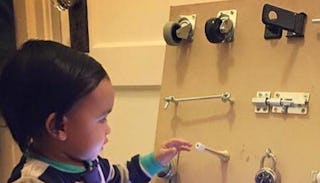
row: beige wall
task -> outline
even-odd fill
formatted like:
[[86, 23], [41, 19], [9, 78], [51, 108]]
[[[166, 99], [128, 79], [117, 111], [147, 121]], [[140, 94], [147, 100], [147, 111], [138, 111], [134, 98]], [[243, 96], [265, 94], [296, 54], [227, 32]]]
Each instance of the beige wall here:
[[112, 130], [109, 142], [101, 154], [115, 163], [121, 163], [126, 161], [133, 155], [137, 153], [145, 154], [153, 150], [155, 137], [157, 114], [164, 57], [165, 44], [162, 38], [162, 25], [167, 21], [169, 13], [169, 7], [167, 2], [149, 1], [146, 0], [133, 2], [128, 0], [124, 1], [113, 1], [112, 3], [104, 1], [92, 0], [88, 5], [90, 41], [90, 54], [101, 62], [109, 73], [114, 86], [116, 87], [116, 97], [114, 109], [109, 119]]

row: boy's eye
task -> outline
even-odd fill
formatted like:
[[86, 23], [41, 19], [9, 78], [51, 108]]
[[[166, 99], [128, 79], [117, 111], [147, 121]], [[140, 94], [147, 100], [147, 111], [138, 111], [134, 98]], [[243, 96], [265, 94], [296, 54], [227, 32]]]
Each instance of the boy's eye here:
[[99, 117], [97, 120], [97, 121], [102, 123], [106, 121], [107, 121], [107, 117], [105, 116], [101, 116], [103, 117]]
[[103, 123], [104, 122], [108, 119], [105, 117], [101, 119], [99, 119], [99, 122]]

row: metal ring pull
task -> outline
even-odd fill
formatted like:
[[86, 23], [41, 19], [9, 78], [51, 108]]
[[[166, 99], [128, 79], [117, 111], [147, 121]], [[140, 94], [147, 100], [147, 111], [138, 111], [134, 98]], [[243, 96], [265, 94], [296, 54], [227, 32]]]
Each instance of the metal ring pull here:
[[219, 151], [213, 150], [209, 148], [202, 144], [202, 143], [199, 142], [195, 144], [195, 147], [198, 151], [203, 152], [205, 151], [215, 155], [220, 159], [225, 162], [228, 162], [230, 158], [230, 155], [228, 151], [227, 150]]

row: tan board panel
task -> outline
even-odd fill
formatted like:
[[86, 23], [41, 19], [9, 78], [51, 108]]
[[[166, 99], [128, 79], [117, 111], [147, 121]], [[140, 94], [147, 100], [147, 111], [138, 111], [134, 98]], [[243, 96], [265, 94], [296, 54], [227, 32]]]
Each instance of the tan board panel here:
[[[260, 160], [269, 146], [278, 159], [277, 166], [281, 174], [282, 182], [301, 183], [311, 182], [311, 171], [320, 169], [320, 111], [320, 36], [320, 25], [312, 24], [310, 19], [320, 17], [319, 3], [315, 1], [288, 0], [274, 1], [236, 0], [238, 1], [226, 1], [184, 6], [171, 7], [170, 20], [177, 20], [180, 15], [197, 14], [194, 42], [176, 47], [167, 45], [157, 129], [156, 148], [168, 138], [175, 137], [186, 138], [194, 143], [199, 141], [211, 148], [218, 150], [228, 150], [232, 156], [228, 164], [221, 163], [218, 158], [208, 153], [202, 153], [195, 151], [181, 154], [178, 168], [179, 174], [178, 182], [185, 183], [245, 183], [254, 182], [255, 175], [260, 165]], [[289, 39], [285, 37], [285, 30], [281, 39], [275, 40], [267, 40], [263, 39], [264, 25], [261, 20], [263, 6], [266, 2], [295, 12], [305, 12], [308, 16], [304, 39]], [[251, 99], [255, 96], [257, 91], [263, 91], [310, 92], [309, 114], [305, 115], [279, 114], [255, 114]], [[224, 44], [213, 44], [208, 42], [205, 36], [204, 27], [206, 20], [216, 16], [220, 10], [236, 9], [238, 13], [234, 43]], [[167, 96], [185, 97], [218, 94], [228, 90], [236, 102], [231, 106], [218, 100], [197, 101], [182, 103], [177, 106], [171, 104], [167, 110], [163, 109], [164, 103], [163, 98]]]

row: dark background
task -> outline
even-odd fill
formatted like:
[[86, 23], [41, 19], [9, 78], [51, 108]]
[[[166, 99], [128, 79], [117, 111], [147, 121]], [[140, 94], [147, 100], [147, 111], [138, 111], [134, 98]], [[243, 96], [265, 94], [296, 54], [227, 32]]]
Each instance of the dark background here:
[[14, 21], [13, 0], [0, 0], [0, 68], [2, 68], [4, 61], [5, 58], [16, 49], [16, 45], [15, 30]]

